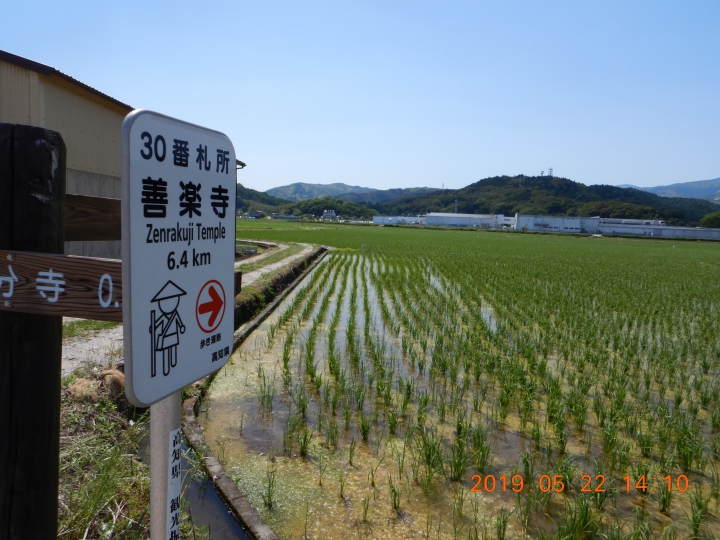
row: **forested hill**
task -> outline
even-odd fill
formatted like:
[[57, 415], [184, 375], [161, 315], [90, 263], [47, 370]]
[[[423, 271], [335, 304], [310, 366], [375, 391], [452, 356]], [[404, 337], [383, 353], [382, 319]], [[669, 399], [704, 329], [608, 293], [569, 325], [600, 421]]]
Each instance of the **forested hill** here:
[[355, 192], [338, 195], [337, 197], [349, 202], [364, 203], [376, 203], [389, 202], [394, 199], [402, 197], [412, 197], [429, 194], [438, 191], [438, 188], [424, 187], [415, 187], [413, 188], [398, 188], [383, 190], [376, 190], [364, 192]]
[[328, 197], [358, 203], [368, 202], [375, 203], [381, 203], [398, 197], [423, 195], [438, 190], [434, 188], [425, 187], [403, 188], [398, 188], [383, 190], [358, 186], [353, 186], [341, 183], [323, 184], [312, 184], [299, 182], [270, 189], [265, 193], [272, 196], [281, 198], [288, 201], [301, 201]]
[[377, 214], [376, 210], [363, 205], [347, 201], [325, 197], [293, 202], [285, 200], [245, 187], [238, 183], [236, 190], [236, 197], [237, 209], [243, 212], [251, 210], [262, 210], [268, 213], [274, 212], [298, 216], [307, 215], [321, 216], [324, 210], [334, 210], [337, 214], [346, 218], [353, 217], [368, 219]]
[[288, 201], [301, 201], [325, 197], [338, 198], [342, 195], [352, 193], [372, 192], [376, 190], [359, 186], [351, 186], [343, 183], [321, 184], [315, 184], [299, 182], [269, 189], [266, 193], [272, 196], [281, 198]]
[[269, 195], [265, 193], [248, 188], [239, 183], [236, 185], [236, 199], [237, 209], [243, 211], [254, 209], [259, 209], [268, 210], [288, 203], [288, 201]]
[[359, 218], [370, 219], [373, 215], [377, 215], [377, 211], [364, 205], [329, 197], [322, 197], [313, 199], [286, 203], [276, 209], [279, 213], [295, 215], [299, 216], [304, 215], [313, 215], [317, 217], [321, 216], [324, 210], [333, 210], [339, 215], [346, 219], [353, 218]]
[[592, 216], [646, 219], [664, 219], [670, 224], [695, 224], [706, 214], [720, 210], [720, 206], [702, 199], [663, 197], [636, 189], [602, 185], [589, 186], [563, 178], [544, 176], [531, 177], [520, 175], [515, 177], [505, 176], [484, 179], [458, 190], [447, 190], [416, 197], [404, 197], [383, 203], [369, 205], [386, 215], [421, 214], [432, 212], [454, 212], [457, 198], [459, 213], [482, 213], [512, 215], [518, 212], [524, 214]]

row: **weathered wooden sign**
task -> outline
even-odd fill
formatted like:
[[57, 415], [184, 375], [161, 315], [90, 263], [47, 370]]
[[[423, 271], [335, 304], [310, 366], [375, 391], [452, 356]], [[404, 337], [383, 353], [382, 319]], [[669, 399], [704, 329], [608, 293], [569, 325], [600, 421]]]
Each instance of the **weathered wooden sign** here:
[[46, 315], [78, 317], [117, 322], [122, 322], [122, 283], [121, 260], [0, 250], [0, 311], [11, 311]]

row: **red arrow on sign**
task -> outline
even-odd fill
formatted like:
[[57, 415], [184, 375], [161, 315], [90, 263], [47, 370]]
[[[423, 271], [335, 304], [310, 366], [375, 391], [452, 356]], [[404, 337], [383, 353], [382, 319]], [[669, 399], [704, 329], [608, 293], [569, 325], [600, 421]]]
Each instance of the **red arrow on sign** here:
[[211, 300], [199, 306], [199, 313], [201, 314], [212, 313], [207, 323], [210, 327], [214, 326], [215, 320], [223, 307], [224, 303], [218, 294], [214, 286], [211, 285], [208, 290]]
[[[198, 295], [196, 303], [196, 319], [199, 327], [204, 333], [209, 333], [215, 330], [224, 318], [226, 299], [224, 289], [218, 281], [211, 280], [203, 285]], [[209, 315], [206, 319], [201, 316]], [[209, 296], [209, 301], [206, 300]]]

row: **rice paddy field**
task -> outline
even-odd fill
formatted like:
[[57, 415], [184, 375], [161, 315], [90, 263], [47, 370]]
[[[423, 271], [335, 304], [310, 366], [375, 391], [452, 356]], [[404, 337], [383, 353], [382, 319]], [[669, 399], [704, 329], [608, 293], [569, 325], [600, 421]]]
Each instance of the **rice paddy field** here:
[[279, 538], [500, 538], [712, 538], [719, 534], [720, 463], [720, 244], [475, 231], [454, 231], [273, 223], [263, 220], [238, 233], [246, 238], [326, 244], [335, 248], [235, 353], [213, 383], [200, 416], [209, 446]]

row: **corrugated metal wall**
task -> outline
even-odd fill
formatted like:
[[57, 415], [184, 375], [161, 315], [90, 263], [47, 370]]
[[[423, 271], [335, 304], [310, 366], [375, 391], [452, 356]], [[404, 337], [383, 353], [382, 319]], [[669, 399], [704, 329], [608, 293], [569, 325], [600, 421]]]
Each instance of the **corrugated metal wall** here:
[[[116, 198], [120, 198], [121, 150], [121, 128], [123, 119], [129, 111], [57, 76], [46, 76], [0, 60], [0, 122], [15, 123], [42, 127], [57, 131], [62, 135], [67, 147], [67, 193]], [[120, 258], [120, 241], [112, 242], [66, 242], [66, 254], [113, 258]]]
[[5, 62], [0, 61], [0, 122], [29, 125], [44, 127], [41, 115], [41, 90], [38, 74]]
[[67, 154], [67, 167], [77, 170], [120, 178], [121, 142], [121, 130], [122, 122], [128, 111], [64, 80], [57, 77], [41, 77], [45, 95], [45, 127], [61, 133], [68, 149]]

